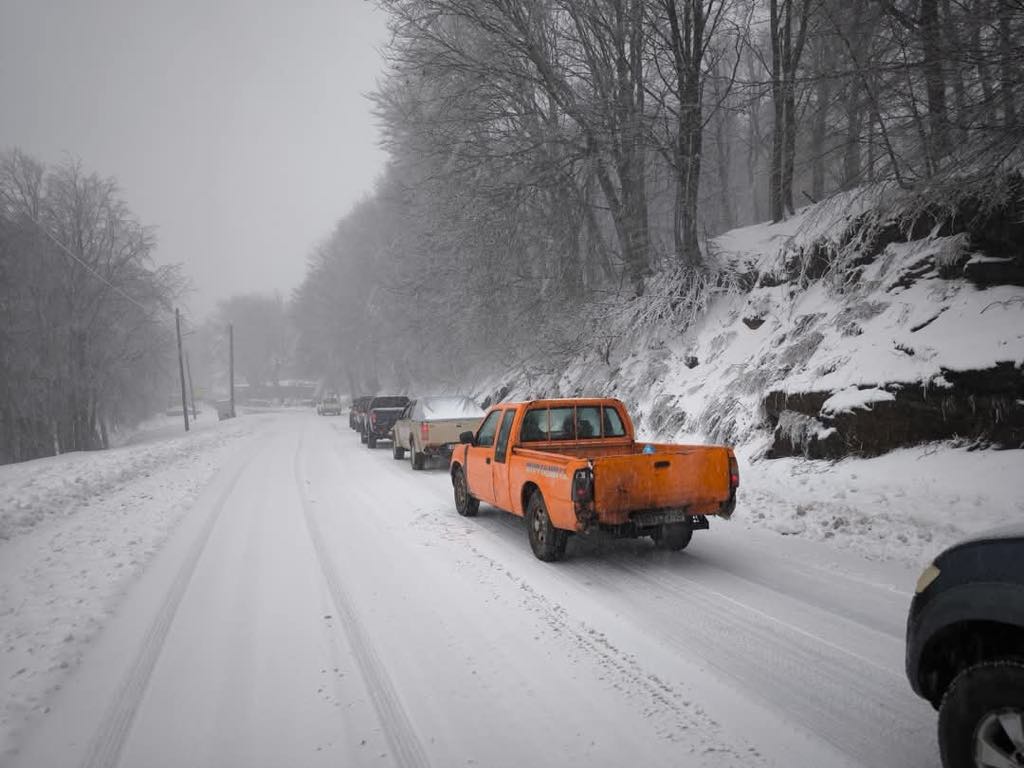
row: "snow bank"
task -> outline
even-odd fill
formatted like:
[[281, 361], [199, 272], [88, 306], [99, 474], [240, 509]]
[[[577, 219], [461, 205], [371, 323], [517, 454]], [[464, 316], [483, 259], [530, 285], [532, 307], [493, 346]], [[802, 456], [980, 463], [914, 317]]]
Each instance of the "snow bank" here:
[[[45, 701], [77, 665], [86, 645], [107, 621], [121, 597], [180, 521], [209, 479], [229, 460], [241, 442], [274, 418], [254, 416], [223, 422], [210, 418], [198, 430], [185, 435], [178, 420], [159, 420], [131, 437], [132, 445], [105, 451], [74, 453], [0, 467], [0, 681], [0, 764], [13, 744], [16, 729], [45, 712]], [[171, 428], [175, 437], [161, 437]]]

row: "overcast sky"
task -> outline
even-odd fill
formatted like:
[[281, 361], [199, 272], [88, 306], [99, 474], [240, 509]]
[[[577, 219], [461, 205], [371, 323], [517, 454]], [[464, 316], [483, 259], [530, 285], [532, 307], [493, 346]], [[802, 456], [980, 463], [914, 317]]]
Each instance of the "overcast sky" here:
[[158, 226], [159, 261], [183, 263], [197, 290], [187, 302], [196, 316], [210, 311], [217, 301], [234, 293], [278, 290], [287, 297], [303, 276], [306, 255], [353, 203], [370, 190], [385, 161], [365, 93], [373, 88], [382, 67], [378, 50], [386, 35], [384, 15], [365, 0], [0, 0], [0, 148], [19, 147], [47, 162], [77, 156], [88, 169], [119, 179], [125, 199], [144, 223]]

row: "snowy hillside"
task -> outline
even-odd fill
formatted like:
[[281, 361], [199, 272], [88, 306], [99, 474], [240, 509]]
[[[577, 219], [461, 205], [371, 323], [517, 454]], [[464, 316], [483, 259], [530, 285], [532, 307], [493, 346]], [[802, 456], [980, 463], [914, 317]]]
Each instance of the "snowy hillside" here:
[[[657, 288], [671, 279], [655, 279], [644, 301], [610, 322], [624, 328], [609, 348], [580, 355], [561, 374], [539, 379], [520, 376], [493, 382], [481, 395], [512, 399], [556, 392], [564, 395], [610, 393], [628, 402], [644, 435], [666, 439], [708, 439], [738, 445], [748, 464], [745, 514], [785, 532], [831, 538], [844, 533], [869, 552], [915, 557], [966, 532], [1022, 515], [1021, 485], [1004, 480], [1021, 461], [1020, 450], [969, 452], [984, 447], [1019, 449], [1024, 443], [1024, 236], [1019, 178], [1010, 178], [1010, 204], [982, 207], [969, 196], [940, 210], [910, 200], [850, 195], [805, 208], [789, 221], [739, 228], [714, 240], [711, 248], [728, 278], [708, 292], [707, 309], [693, 321], [671, 315], [649, 323], [649, 306], [665, 299]], [[936, 509], [935, 498], [919, 504], [921, 483], [945, 488], [950, 474], [957, 479], [943, 508]], [[817, 474], [818, 492], [805, 500], [800, 493], [809, 472]], [[790, 490], [769, 503], [757, 486]], [[876, 482], [858, 484], [856, 465]], [[846, 459], [840, 467], [804, 459]]]

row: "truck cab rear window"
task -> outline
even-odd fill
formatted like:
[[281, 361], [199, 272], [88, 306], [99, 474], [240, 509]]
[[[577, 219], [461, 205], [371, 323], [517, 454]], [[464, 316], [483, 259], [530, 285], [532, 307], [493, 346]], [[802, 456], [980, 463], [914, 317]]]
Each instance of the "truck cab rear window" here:
[[626, 431], [620, 416], [615, 408], [603, 407], [603, 414], [604, 428], [603, 433], [604, 437], [622, 437], [626, 435]]
[[594, 439], [604, 437], [622, 437], [627, 434], [621, 418], [615, 409], [596, 406], [583, 406], [579, 407], [538, 408], [529, 410], [524, 417], [520, 433], [520, 442], [562, 441]]

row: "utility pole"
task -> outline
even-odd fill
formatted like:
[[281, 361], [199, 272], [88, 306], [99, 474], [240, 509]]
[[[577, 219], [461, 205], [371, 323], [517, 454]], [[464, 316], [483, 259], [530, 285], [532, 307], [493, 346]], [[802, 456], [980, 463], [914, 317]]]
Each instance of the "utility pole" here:
[[185, 432], [189, 432], [189, 420], [186, 395], [184, 367], [183, 359], [179, 309], [175, 308], [176, 327], [179, 367], [179, 372]]
[[186, 351], [185, 356], [185, 364], [187, 380], [188, 381], [189, 397], [192, 408], [192, 418], [194, 423], [197, 416], [196, 404], [195, 404], [193, 383], [191, 375], [190, 364], [188, 355]]
[[230, 397], [230, 413], [232, 418], [236, 417], [235, 408], [234, 366], [233, 324], [229, 323], [229, 375]]

